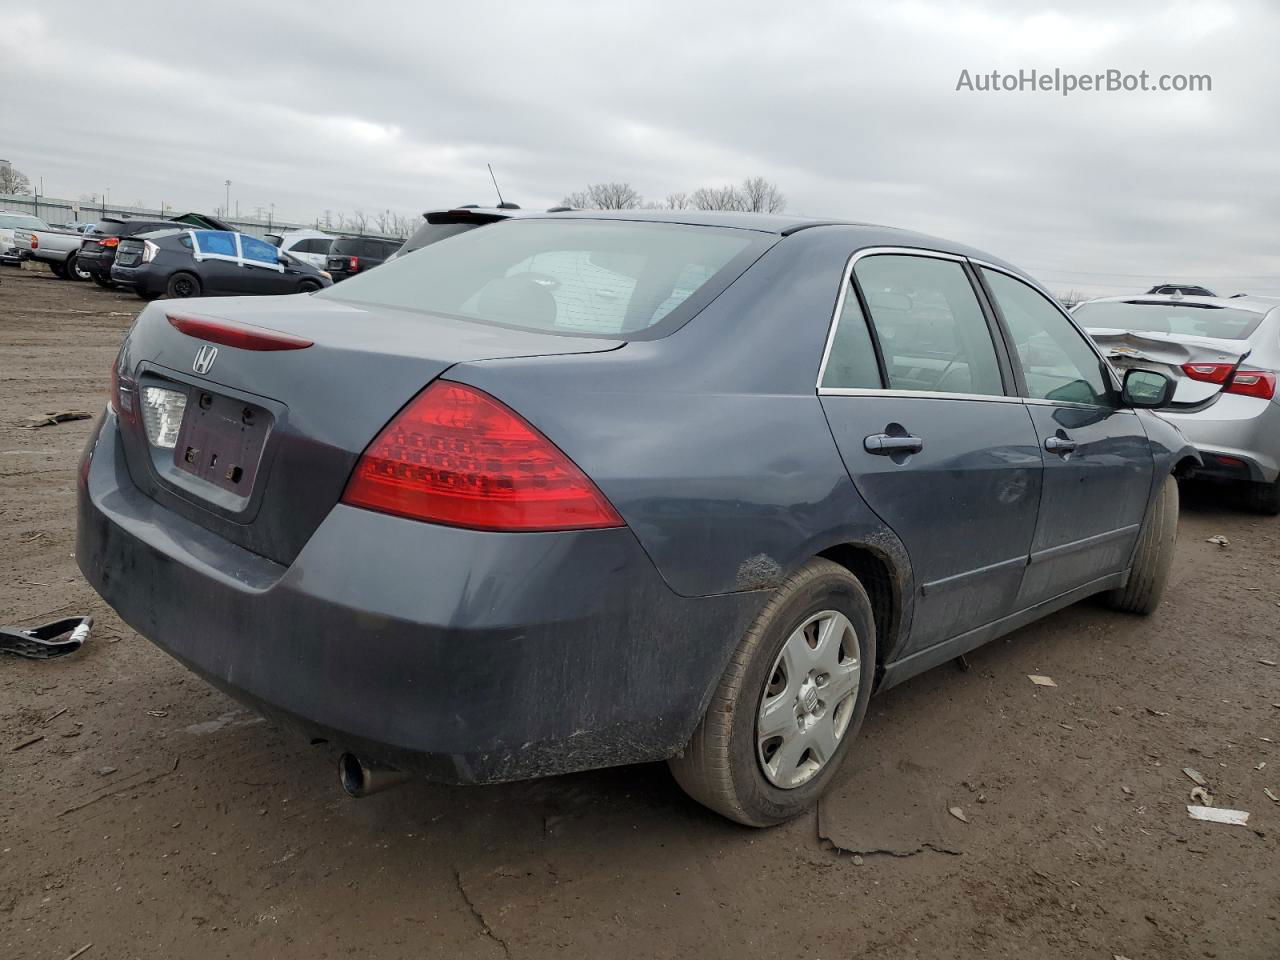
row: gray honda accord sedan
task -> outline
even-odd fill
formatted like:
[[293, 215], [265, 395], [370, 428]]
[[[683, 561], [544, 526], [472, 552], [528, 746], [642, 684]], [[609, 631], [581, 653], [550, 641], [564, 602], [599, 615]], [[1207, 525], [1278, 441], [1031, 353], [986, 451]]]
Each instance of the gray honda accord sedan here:
[[700, 803], [746, 825], [778, 824], [814, 804], [851, 748], [871, 695], [1094, 593], [1124, 612], [1152, 612], [1169, 570], [1178, 510], [1174, 476], [1199, 461], [1176, 428], [1147, 411], [1166, 403], [1171, 384], [1160, 372], [1132, 369], [1122, 381], [1059, 305], [1019, 269], [962, 245], [890, 228], [800, 218], [676, 212], [556, 213], [503, 222], [432, 245], [315, 295], [152, 303], [137, 318], [112, 372], [111, 396], [80, 464], [78, 558], [83, 574], [125, 621], [209, 681], [257, 709], [343, 746], [347, 788], [366, 793], [395, 769], [462, 784], [500, 781], [662, 759]]

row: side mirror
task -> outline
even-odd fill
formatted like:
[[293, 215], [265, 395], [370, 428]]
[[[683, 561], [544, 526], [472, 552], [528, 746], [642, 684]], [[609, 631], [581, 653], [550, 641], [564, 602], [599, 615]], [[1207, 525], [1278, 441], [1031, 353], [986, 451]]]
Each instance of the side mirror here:
[[1167, 405], [1173, 394], [1174, 382], [1167, 376], [1158, 372], [1141, 369], [1130, 369], [1123, 376], [1122, 400], [1128, 406], [1135, 408], [1158, 408]]

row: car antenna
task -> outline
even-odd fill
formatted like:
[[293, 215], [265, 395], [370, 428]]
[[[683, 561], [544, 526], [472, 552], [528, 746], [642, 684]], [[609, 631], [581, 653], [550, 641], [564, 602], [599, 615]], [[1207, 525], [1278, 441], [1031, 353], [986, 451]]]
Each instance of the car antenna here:
[[511, 204], [506, 203], [503, 198], [492, 168], [491, 162], [486, 164], [498, 197], [498, 202], [497, 209], [519, 209], [518, 205], [513, 203]]

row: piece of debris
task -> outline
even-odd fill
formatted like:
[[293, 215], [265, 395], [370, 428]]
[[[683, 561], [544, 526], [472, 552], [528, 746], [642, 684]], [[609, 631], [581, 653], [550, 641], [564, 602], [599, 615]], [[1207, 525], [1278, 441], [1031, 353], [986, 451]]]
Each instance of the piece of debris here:
[[1129, 960], [1131, 959], [1123, 955], [1117, 954], [1113, 954], [1113, 960]]
[[1187, 805], [1188, 814], [1193, 819], [1230, 825], [1247, 825], [1251, 813], [1245, 811], [1194, 805]]
[[42, 725], [46, 725], [53, 720], [67, 712], [67, 707], [63, 707], [47, 717], [42, 721]]
[[21, 544], [26, 544], [31, 543], [45, 536], [44, 532], [38, 532], [28, 537], [23, 538], [18, 541]]
[[1056, 683], [1051, 677], [1040, 675], [1028, 675], [1028, 679], [1034, 684], [1038, 686], [1051, 687], [1057, 687]]
[[1166, 711], [1157, 710], [1150, 707], [1145, 707], [1146, 711], [1151, 715], [1161, 717], [1169, 716], [1169, 713]]
[[11, 748], [11, 752], [17, 752], [44, 739], [44, 735], [40, 735], [31, 738], [18, 744]]
[[1195, 786], [1190, 792], [1190, 799], [1194, 802], [1199, 802], [1202, 806], [1209, 807], [1213, 807], [1213, 798], [1203, 786]]
[[1188, 778], [1201, 787], [1207, 786], [1207, 781], [1204, 776], [1194, 769], [1189, 767], [1185, 767], [1181, 770]]
[[1133, 789], [1125, 785], [1121, 785], [1120, 789], [1127, 795], [1133, 795]]
[[63, 618], [40, 626], [27, 628], [0, 627], [0, 652], [13, 654], [31, 659], [45, 660], [75, 652], [87, 639], [94, 620], [91, 616]]
[[1278, 804], [1280, 804], [1280, 796], [1278, 796], [1272, 791], [1268, 788], [1263, 788], [1263, 792], [1269, 799]]
[[67, 960], [74, 960], [81, 956], [93, 946], [92, 942], [83, 946], [64, 959]]
[[72, 410], [70, 411], [59, 411], [47, 413], [41, 416], [28, 418], [28, 427], [32, 429], [56, 425], [60, 423], [88, 419], [92, 418], [92, 414], [86, 411]]
[[857, 866], [861, 866], [864, 864], [864, 860], [862, 856], [855, 854], [852, 859], [853, 865]]
[[145, 715], [155, 718], [164, 718], [168, 716], [168, 711], [162, 710], [147, 710]]
[[110, 766], [105, 766], [98, 768], [95, 772], [100, 776], [107, 776], [116, 772], [117, 772], [117, 768]]
[[1261, 761], [1255, 766], [1255, 770], [1261, 771], [1261, 770], [1265, 769], [1266, 765], [1267, 765], [1266, 761]]
[[1259, 658], [1257, 662], [1263, 665], [1270, 666], [1277, 666], [1277, 662], [1269, 659]]
[[949, 814], [958, 820], [965, 823], [970, 823], [962, 808], [955, 806], [948, 807]]
[[1212, 543], [1221, 547], [1226, 547], [1230, 541], [1224, 536], [1218, 534], [1207, 539], [1205, 542]]

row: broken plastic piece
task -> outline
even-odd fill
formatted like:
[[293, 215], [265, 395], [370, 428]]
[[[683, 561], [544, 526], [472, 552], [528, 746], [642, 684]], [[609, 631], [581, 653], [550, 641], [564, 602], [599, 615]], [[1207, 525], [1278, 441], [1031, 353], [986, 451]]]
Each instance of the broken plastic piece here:
[[1049, 687], [1055, 687], [1058, 685], [1050, 677], [1041, 675], [1028, 675], [1028, 677], [1035, 685]]
[[93, 621], [91, 616], [65, 618], [33, 628], [0, 627], [0, 651], [32, 659], [51, 659], [78, 651], [88, 637]]
[[1188, 814], [1194, 819], [1231, 825], [1247, 825], [1250, 813], [1245, 811], [1194, 805], [1187, 805]]

